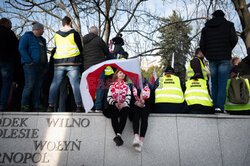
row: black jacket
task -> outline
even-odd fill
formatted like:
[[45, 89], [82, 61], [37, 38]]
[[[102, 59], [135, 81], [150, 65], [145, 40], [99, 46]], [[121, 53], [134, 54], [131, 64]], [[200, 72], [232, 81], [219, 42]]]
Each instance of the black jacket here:
[[6, 62], [17, 63], [17, 60], [19, 64], [20, 62], [20, 56], [18, 50], [18, 40], [14, 32], [11, 30], [3, 26], [0, 26], [0, 51], [1, 49], [0, 60], [2, 62]]
[[232, 50], [235, 46], [237, 44], [238, 38], [235, 31], [234, 25], [233, 23], [228, 21], [223, 17], [217, 17], [207, 21], [207, 22], [202, 30], [200, 43], [200, 47], [203, 53], [208, 60], [230, 60], [231, 58], [231, 54]]
[[238, 71], [240, 75], [243, 76], [249, 75], [250, 78], [250, 55], [249, 55], [243, 59], [239, 64], [239, 65], [235, 67], [235, 72], [238, 73]]
[[105, 56], [107, 56], [109, 51], [108, 47], [104, 41], [100, 37], [93, 33], [89, 33], [83, 37], [83, 41], [84, 45], [83, 51], [84, 67], [84, 71], [86, 70], [93, 65], [100, 63], [104, 61], [105, 61]]

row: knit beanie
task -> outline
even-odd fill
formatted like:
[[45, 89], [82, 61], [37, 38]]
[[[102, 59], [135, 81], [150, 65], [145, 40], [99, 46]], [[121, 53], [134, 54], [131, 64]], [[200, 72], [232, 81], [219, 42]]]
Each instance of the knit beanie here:
[[33, 27], [32, 26], [32, 30], [40, 29], [44, 29], [44, 26], [38, 22], [37, 23], [36, 21], [32, 23]]

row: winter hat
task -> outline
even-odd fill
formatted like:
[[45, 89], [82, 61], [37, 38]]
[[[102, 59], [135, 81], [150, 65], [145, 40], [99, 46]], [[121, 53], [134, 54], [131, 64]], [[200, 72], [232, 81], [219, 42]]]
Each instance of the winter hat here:
[[211, 14], [214, 16], [217, 17], [224, 17], [225, 15], [223, 11], [221, 10], [217, 10]]
[[169, 66], [165, 69], [165, 73], [166, 72], [174, 73], [174, 69], [170, 66]]
[[33, 27], [32, 26], [32, 30], [40, 29], [44, 29], [44, 26], [38, 22], [37, 23], [36, 21], [32, 23]]

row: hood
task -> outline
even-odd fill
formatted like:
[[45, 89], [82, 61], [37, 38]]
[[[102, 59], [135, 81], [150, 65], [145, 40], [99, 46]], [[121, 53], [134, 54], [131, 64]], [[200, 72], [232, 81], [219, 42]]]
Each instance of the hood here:
[[76, 32], [75, 31], [74, 29], [67, 27], [61, 27], [63, 28], [59, 28], [61, 29], [56, 33], [62, 36], [63, 37], [65, 37], [72, 33]]
[[88, 43], [96, 37], [97, 37], [97, 35], [93, 33], [90, 33], [86, 35], [83, 37], [84, 44]]
[[225, 23], [226, 22], [228, 21], [223, 17], [215, 17], [217, 18], [213, 18], [205, 23], [205, 26], [208, 27], [216, 27], [220, 26], [220, 25]]

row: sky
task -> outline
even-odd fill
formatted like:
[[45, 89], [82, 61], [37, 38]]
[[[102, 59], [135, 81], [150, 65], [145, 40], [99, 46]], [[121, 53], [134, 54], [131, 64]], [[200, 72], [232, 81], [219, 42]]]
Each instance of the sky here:
[[[183, 8], [183, 2], [182, 5], [174, 0], [165, 0], [164, 2], [161, 0], [149, 0], [145, 2], [144, 1], [144, 6], [150, 11], [157, 11], [158, 14], [163, 17], [167, 17], [171, 15], [173, 10], [178, 10], [184, 19], [186, 18], [187, 14]], [[233, 54], [235, 54], [243, 58], [246, 54], [246, 52], [244, 56], [244, 53], [243, 55], [240, 47], [238, 44], [237, 47], [233, 50]], [[232, 18], [234, 19], [229, 20], [235, 23], [236, 30], [240, 30], [240, 26], [238, 17], [236, 16]], [[190, 14], [193, 10], [195, 6], [190, 3], [188, 3], [189, 1], [195, 1], [193, 0], [182, 0], [186, 2], [188, 7], [187, 9]], [[243, 50], [244, 49], [244, 45], [241, 40], [239, 40], [241, 44], [240, 45], [243, 46]], [[0, 6], [2, 6], [4, 2], [5, 1], [0, 1]], [[153, 59], [155, 58], [149, 57], [145, 58], [148, 59]], [[13, 25], [18, 24], [17, 22], [13, 22]], [[130, 41], [129, 37], [124, 39], [127, 40]], [[110, 37], [112, 37], [115, 35], [113, 34], [112, 33]], [[82, 33], [85, 34], [86, 34], [86, 30]], [[132, 52], [130, 56], [134, 56]], [[202, 27], [205, 25], [199, 25]], [[250, 0], [247, 0], [248, 3]], [[225, 17], [228, 18], [228, 16]], [[126, 36], [126, 35], [127, 34], [123, 35]], [[129, 53], [129, 50], [128, 51]]]

